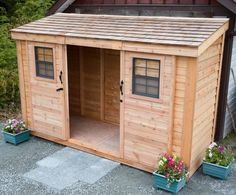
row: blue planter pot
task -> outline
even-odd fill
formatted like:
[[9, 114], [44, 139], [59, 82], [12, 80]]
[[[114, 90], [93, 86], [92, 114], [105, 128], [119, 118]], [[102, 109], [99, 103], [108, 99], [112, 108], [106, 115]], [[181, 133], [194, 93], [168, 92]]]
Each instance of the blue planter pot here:
[[20, 133], [16, 134], [6, 133], [8, 132], [3, 132], [3, 135], [5, 142], [8, 142], [13, 144], [16, 145], [25, 141], [29, 140], [30, 136], [30, 130], [27, 130]]
[[231, 164], [226, 167], [215, 164], [210, 163], [206, 162], [203, 162], [203, 173], [207, 175], [208, 175], [222, 179], [226, 179], [231, 169], [232, 162]]
[[153, 187], [157, 189], [161, 189], [174, 193], [172, 194], [177, 194], [185, 185], [186, 184], [186, 180], [184, 179], [180, 179], [182, 180], [176, 181], [174, 182], [169, 185], [167, 181], [167, 178], [165, 176], [161, 175], [156, 172], [153, 172], [154, 182], [153, 186], [155, 186]]

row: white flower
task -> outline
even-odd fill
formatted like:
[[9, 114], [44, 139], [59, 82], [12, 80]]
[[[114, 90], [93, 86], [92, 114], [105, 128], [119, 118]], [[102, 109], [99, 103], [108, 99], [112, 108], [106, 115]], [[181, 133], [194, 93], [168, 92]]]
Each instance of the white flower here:
[[207, 147], [210, 149], [211, 149], [215, 146], [216, 146], [218, 145], [214, 142], [213, 142]]
[[159, 166], [162, 166], [164, 164], [162, 160], [159, 161]]
[[210, 159], [212, 157], [212, 153], [210, 151], [209, 155]]

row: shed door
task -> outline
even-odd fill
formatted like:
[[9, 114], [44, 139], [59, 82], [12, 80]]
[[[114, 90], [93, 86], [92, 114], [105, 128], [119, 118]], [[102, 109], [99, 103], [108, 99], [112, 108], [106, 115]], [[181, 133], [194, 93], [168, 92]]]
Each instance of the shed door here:
[[166, 151], [170, 150], [172, 122], [173, 97], [175, 66], [175, 58], [172, 56], [168, 56], [149, 54], [130, 52], [125, 52], [124, 69], [124, 86], [125, 90], [124, 111], [124, 159], [130, 161], [135, 162], [148, 169], [153, 171], [156, 166], [157, 160], [160, 154]]
[[63, 86], [66, 86], [64, 76], [66, 75], [63, 70], [64, 60], [65, 62], [64, 50], [64, 46], [55, 44], [49, 44], [31, 43], [28, 45], [29, 57], [29, 69], [30, 73], [29, 75], [31, 99], [32, 125], [32, 130], [41, 133], [55, 137], [65, 139], [66, 135], [65, 104], [64, 96], [65, 90]]

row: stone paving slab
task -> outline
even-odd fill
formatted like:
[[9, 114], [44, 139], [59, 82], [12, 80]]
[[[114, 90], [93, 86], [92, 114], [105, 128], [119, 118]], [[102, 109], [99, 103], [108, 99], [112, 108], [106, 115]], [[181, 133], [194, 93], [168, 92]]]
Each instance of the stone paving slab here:
[[24, 174], [24, 177], [37, 181], [54, 188], [58, 190], [62, 190], [65, 188], [70, 186], [78, 181], [84, 182], [89, 184], [93, 184], [119, 165], [119, 163], [115, 162], [105, 159], [80, 151], [70, 148], [66, 147], [53, 154], [41, 160], [36, 163], [38, 167]]

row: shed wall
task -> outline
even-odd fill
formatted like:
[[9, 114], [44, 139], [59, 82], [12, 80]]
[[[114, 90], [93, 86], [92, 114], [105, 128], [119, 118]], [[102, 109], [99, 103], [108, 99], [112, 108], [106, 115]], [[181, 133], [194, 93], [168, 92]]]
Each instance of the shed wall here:
[[176, 78], [175, 82], [176, 82], [175, 88], [174, 105], [174, 116], [173, 131], [173, 135], [172, 139], [173, 139], [172, 145], [172, 149], [176, 154], [181, 155], [182, 151], [183, 128], [184, 124], [184, 107], [185, 103], [186, 89], [185, 87], [186, 85], [188, 61], [186, 57], [176, 57]]
[[32, 116], [30, 93], [30, 87], [29, 76], [30, 72], [29, 71], [28, 58], [27, 41], [17, 41], [16, 46], [17, 44], [17, 54], [19, 71], [20, 83], [21, 104], [22, 111], [22, 115], [23, 119], [26, 123], [29, 128], [32, 128], [33, 123]]
[[[124, 88], [125, 86], [124, 111], [124, 159], [132, 162], [141, 164], [144, 167], [149, 167], [149, 170], [155, 170], [157, 161], [159, 154], [171, 149], [172, 136], [171, 132], [173, 123], [173, 101], [175, 74], [175, 56], [164, 56], [132, 52], [125, 52], [124, 69]], [[150, 59], [161, 59], [161, 69], [160, 100], [155, 101], [153, 98], [149, 99], [141, 96], [135, 97], [132, 93], [132, 66], [134, 57]]]
[[194, 111], [193, 124], [192, 141], [191, 148], [190, 175], [199, 167], [202, 161], [205, 151], [207, 147], [214, 138], [215, 118], [217, 106], [218, 90], [218, 85], [220, 77], [221, 58], [222, 50], [222, 37], [221, 37], [213, 44], [198, 58], [197, 71], [196, 89]]

